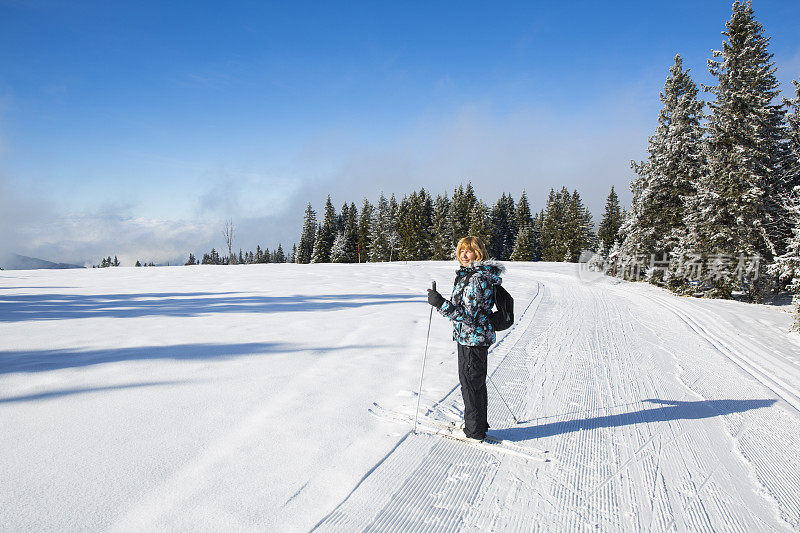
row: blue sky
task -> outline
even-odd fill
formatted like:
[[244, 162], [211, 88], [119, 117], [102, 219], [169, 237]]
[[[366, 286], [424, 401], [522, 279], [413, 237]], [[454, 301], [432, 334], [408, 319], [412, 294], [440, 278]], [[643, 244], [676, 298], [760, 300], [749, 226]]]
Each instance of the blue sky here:
[[[303, 206], [310, 201], [318, 210], [329, 192], [335, 204], [377, 197], [381, 190], [402, 195], [423, 186], [437, 194], [471, 179], [479, 195], [491, 203], [505, 190], [517, 197], [525, 188], [535, 208], [542, 206], [550, 186], [577, 188], [598, 219], [612, 183], [628, 202], [629, 160], [642, 158], [660, 106], [658, 95], [676, 53], [680, 53], [698, 83], [712, 83], [705, 64], [711, 50], [720, 48], [731, 1], [617, 2], [353, 2], [273, 3], [0, 1], [0, 191], [4, 197], [3, 248], [59, 261], [96, 262], [104, 255], [174, 262], [188, 254], [222, 246], [221, 221], [230, 216], [239, 227], [238, 245], [246, 249], [296, 241]], [[770, 37], [780, 80], [788, 87], [800, 74], [800, 1], [755, 0], [756, 15]]]

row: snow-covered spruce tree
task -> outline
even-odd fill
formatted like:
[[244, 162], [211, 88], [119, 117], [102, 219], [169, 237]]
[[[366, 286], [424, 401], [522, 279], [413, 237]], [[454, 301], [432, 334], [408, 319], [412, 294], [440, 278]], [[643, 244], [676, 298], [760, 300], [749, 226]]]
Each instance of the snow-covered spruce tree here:
[[579, 198], [577, 203], [573, 198], [573, 195], [564, 186], [559, 194], [562, 199], [563, 225], [562, 239], [560, 244], [563, 251], [563, 256], [558, 260], [564, 262], [573, 262], [577, 259], [576, 249], [581, 231], [580, 222], [580, 210], [583, 206]]
[[339, 232], [344, 232], [346, 221], [348, 217], [349, 213], [349, 203], [345, 202], [336, 218], [335, 229], [337, 236]]
[[[771, 55], [767, 49], [769, 40], [756, 20], [750, 1], [733, 3], [732, 18], [727, 22], [722, 51], [713, 51], [714, 58], [708, 61], [710, 73], [717, 78], [718, 85], [705, 88], [716, 96], [716, 100], [710, 103], [711, 111], [708, 124], [707, 145], [708, 168], [697, 184], [696, 211], [690, 219], [691, 227], [687, 249], [708, 258], [724, 258], [724, 262], [712, 269], [704, 268], [700, 278], [708, 296], [730, 298], [734, 290], [743, 289], [750, 301], [759, 301], [770, 288], [770, 278], [766, 274], [767, 265], [782, 247], [780, 241], [788, 218], [781, 201], [787, 194], [782, 165], [784, 154], [782, 122], [782, 106], [773, 104], [779, 88]], [[758, 267], [737, 273], [737, 257], [751, 258], [759, 255]]]
[[569, 243], [572, 233], [567, 226], [568, 222], [568, 211], [571, 200], [571, 196], [566, 187], [562, 187], [561, 191], [557, 193], [551, 188], [546, 205], [542, 229], [541, 244], [543, 261], [561, 262], [569, 251]]
[[783, 101], [786, 107], [786, 128], [785, 128], [788, 150], [788, 160], [785, 164], [786, 176], [787, 182], [791, 185], [792, 189], [800, 185], [800, 80], [794, 80], [793, 83], [795, 87], [795, 98]]
[[400, 247], [400, 238], [398, 233], [395, 228], [391, 228], [389, 234], [387, 241], [389, 252], [389, 262], [397, 260], [397, 253]]
[[598, 228], [598, 236], [600, 249], [605, 250], [610, 248], [613, 243], [619, 239], [619, 231], [623, 221], [621, 208], [618, 196], [612, 184], [611, 190], [607, 198], [604, 215], [602, 220]]
[[394, 193], [392, 193], [389, 200], [389, 221], [391, 229], [396, 229], [396, 225], [399, 209], [399, 204], [397, 201]]
[[523, 191], [521, 196], [514, 211], [514, 221], [516, 228], [522, 229], [521, 228], [527, 225], [532, 225], [533, 219], [530, 207], [525, 189]]
[[542, 208], [539, 213], [534, 217], [532, 228], [533, 250], [533, 261], [542, 261], [542, 239], [544, 220], [544, 211]]
[[326, 201], [324, 218], [322, 222], [319, 226], [313, 252], [312, 262], [317, 263], [325, 263], [330, 262], [330, 253], [337, 233], [336, 228], [336, 213], [331, 201], [329, 194]]
[[510, 258], [511, 261], [532, 261], [534, 252], [533, 248], [532, 229], [532, 224], [525, 224], [519, 229], [515, 241], [515, 245]]
[[566, 248], [564, 258], [569, 257], [568, 262], [577, 262], [582, 251], [594, 248], [595, 240], [595, 236], [592, 230], [593, 226], [593, 222], [591, 212], [583, 205], [582, 200], [577, 190], [573, 190], [571, 196], [564, 188], [565, 198], [567, 194], [569, 199], [565, 211]]
[[455, 189], [453, 195], [448, 211], [448, 220], [450, 228], [449, 232], [452, 237], [451, 247], [454, 248], [458, 241], [469, 234], [470, 218], [471, 212], [477, 200], [472, 187], [471, 182], [468, 182], [466, 189], [461, 185]]
[[553, 187], [549, 192], [544, 211], [545, 213], [542, 223], [540, 240], [541, 252], [543, 261], [552, 261], [554, 244], [557, 239], [557, 233], [560, 231], [561, 217], [555, 214], [554, 210], [558, 209], [557, 197]]
[[318, 225], [311, 257], [311, 264], [329, 262], [329, 250], [326, 254], [326, 247], [323, 242], [322, 225]]
[[787, 243], [786, 249], [783, 254], [776, 258], [775, 263], [770, 268], [770, 272], [777, 280], [780, 288], [786, 288], [794, 294], [794, 302], [796, 309], [796, 317], [794, 329], [800, 330], [800, 82], [794, 81], [796, 94], [795, 98], [784, 101], [787, 109], [786, 124], [786, 133], [788, 148], [788, 159], [784, 165], [787, 179], [794, 186], [792, 195], [785, 202], [787, 211], [792, 224], [792, 234]]
[[[514, 224], [517, 229], [514, 241], [514, 246], [510, 259], [516, 261], [532, 261], [536, 252], [533, 231], [533, 219], [527, 198], [526, 191], [523, 191], [514, 212]], [[518, 244], [519, 239], [522, 234], [522, 241]], [[521, 230], [526, 227], [524, 235]]]
[[419, 201], [421, 208], [419, 221], [420, 231], [420, 238], [424, 240], [419, 243], [415, 255], [422, 260], [426, 260], [430, 258], [432, 254], [433, 244], [433, 236], [432, 232], [433, 224], [433, 200], [429, 192], [422, 188], [419, 193]]
[[375, 262], [388, 261], [390, 253], [389, 244], [390, 233], [392, 229], [390, 216], [391, 216], [389, 203], [382, 192], [378, 203], [373, 212], [369, 234], [370, 244], [368, 252], [370, 261]]
[[414, 211], [417, 206], [417, 197], [416, 190], [409, 195], [404, 195], [399, 203], [398, 213], [395, 225], [399, 242], [398, 259], [403, 260], [408, 260], [413, 254], [415, 229], [414, 218]]
[[412, 192], [411, 196], [406, 196], [400, 201], [396, 226], [396, 230], [399, 241], [398, 260], [427, 260], [431, 254], [431, 231], [433, 212], [431, 200], [424, 188], [418, 192]]
[[800, 293], [800, 185], [794, 189], [793, 194], [786, 204], [794, 220], [793, 234], [790, 240], [785, 253], [778, 257], [773, 265], [770, 266], [770, 273], [779, 278], [783, 286], [788, 286], [789, 290], [796, 294]]
[[344, 249], [345, 249], [344, 254], [345, 257], [344, 262], [353, 263], [358, 261], [358, 256], [357, 252], [358, 248], [358, 213], [355, 204], [351, 202], [348, 212], [344, 227], [344, 236], [345, 240]]
[[316, 214], [309, 202], [305, 211], [303, 228], [301, 233], [298, 250], [295, 260], [296, 263], [307, 264], [311, 262], [316, 234]]
[[450, 205], [450, 201], [447, 195], [437, 195], [433, 207], [432, 239], [431, 254], [430, 258], [433, 260], [447, 260], [453, 258], [454, 252], [452, 229], [449, 213]]
[[470, 214], [470, 218], [469, 235], [480, 237], [484, 243], [489, 243], [492, 231], [490, 226], [491, 222], [488, 215], [488, 208], [482, 201], [476, 200]]
[[213, 247], [211, 253], [204, 253], [201, 260], [201, 264], [215, 264], [213, 260], [213, 256], [217, 253]]
[[[633, 194], [631, 212], [620, 232], [625, 235], [620, 252], [629, 260], [636, 260], [648, 265], [652, 258], [663, 261], [677, 251], [686, 233], [686, 213], [685, 203], [691, 201], [695, 193], [695, 185], [704, 170], [704, 159], [701, 124], [703, 103], [697, 99], [698, 91], [687, 70], [683, 69], [681, 55], [677, 55], [660, 97], [663, 106], [659, 113], [657, 130], [649, 139], [647, 161], [630, 163], [638, 176], [630, 183]], [[655, 284], [663, 284], [666, 280], [674, 288], [681, 284], [673, 274], [680, 262], [673, 262], [673, 273], [664, 277], [664, 270], [651, 272], [648, 279]], [[618, 239], [619, 234], [605, 240], [607, 247]], [[638, 276], [638, 270], [630, 269], [626, 273]]]
[[296, 243], [293, 243], [292, 251], [287, 259], [287, 262], [292, 263], [296, 263], [297, 247]]
[[357, 258], [356, 262], [367, 262], [369, 259], [369, 250], [371, 246], [371, 227], [374, 208], [366, 197], [363, 202], [362, 209], [358, 219], [358, 239], [356, 251]]
[[334, 241], [331, 251], [330, 259], [332, 263], [342, 263], [346, 262], [346, 238], [343, 231], [338, 233]]
[[277, 248], [275, 252], [274, 261], [276, 263], [285, 263], [286, 261], [286, 257], [284, 251], [283, 251], [281, 243], [279, 243]]
[[509, 259], [513, 251], [514, 241], [516, 237], [515, 210], [514, 200], [511, 195], [503, 193], [501, 197], [494, 205], [489, 214], [492, 232], [489, 243], [489, 253], [494, 259], [505, 261]]

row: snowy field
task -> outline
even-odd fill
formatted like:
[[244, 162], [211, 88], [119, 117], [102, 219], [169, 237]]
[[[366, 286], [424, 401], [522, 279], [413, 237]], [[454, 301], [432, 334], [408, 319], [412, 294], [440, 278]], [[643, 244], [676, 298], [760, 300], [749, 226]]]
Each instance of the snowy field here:
[[[402, 531], [415, 530], [800, 531], [800, 337], [787, 333], [792, 320], [787, 308], [680, 298], [647, 285], [579, 275], [576, 264], [511, 263], [503, 281], [515, 299], [518, 322], [490, 352], [489, 419], [493, 432], [532, 455], [504, 453], [428, 434], [410, 434], [429, 313], [424, 291], [435, 279], [443, 293], [451, 286], [456, 263], [428, 262], [357, 265], [255, 265], [0, 272], [0, 531], [242, 531]], [[461, 408], [450, 323], [434, 312], [421, 412], [427, 425], [459, 419]], [[494, 384], [521, 421], [515, 424]]]

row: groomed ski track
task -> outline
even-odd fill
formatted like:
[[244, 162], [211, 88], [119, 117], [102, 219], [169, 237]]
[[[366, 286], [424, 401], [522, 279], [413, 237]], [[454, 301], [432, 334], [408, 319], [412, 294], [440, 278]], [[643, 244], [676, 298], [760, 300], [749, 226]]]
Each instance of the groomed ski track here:
[[[313, 528], [320, 531], [800, 531], [800, 463], [796, 453], [800, 432], [797, 359], [758, 338], [759, 324], [732, 324], [703, 306], [642, 284], [619, 283], [608, 278], [588, 278], [560, 272], [526, 271], [526, 282], [539, 287], [533, 300], [517, 303], [517, 310], [526, 309], [515, 326], [490, 352], [489, 375], [520, 420], [516, 425], [489, 382], [489, 420], [495, 435], [536, 450], [547, 450], [548, 462], [490, 452], [469, 444], [426, 434], [413, 434], [407, 424], [385, 420], [386, 430], [400, 436], [396, 446], [365, 475], [347, 497]], [[430, 397], [423, 387], [421, 416], [436, 420], [459, 420], [461, 413], [460, 391], [457, 385], [444, 397]], [[413, 418], [415, 401], [409, 401], [403, 415]]]

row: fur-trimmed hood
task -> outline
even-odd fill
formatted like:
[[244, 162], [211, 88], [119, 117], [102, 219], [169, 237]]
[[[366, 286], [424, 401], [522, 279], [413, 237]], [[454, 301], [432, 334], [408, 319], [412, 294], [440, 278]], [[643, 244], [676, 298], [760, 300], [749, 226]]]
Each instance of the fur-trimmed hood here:
[[498, 262], [490, 259], [491, 260], [474, 261], [465, 267], [461, 267], [456, 271], [457, 279], [467, 275], [479, 276], [489, 282], [493, 285], [497, 285], [502, 283], [501, 275], [506, 271], [505, 266]]

